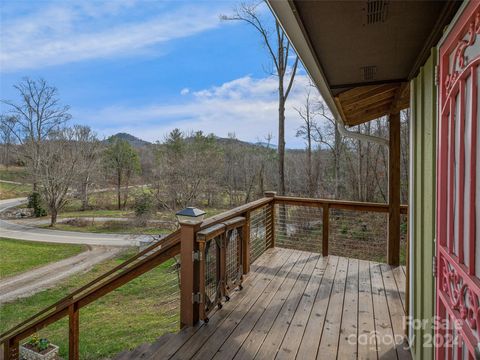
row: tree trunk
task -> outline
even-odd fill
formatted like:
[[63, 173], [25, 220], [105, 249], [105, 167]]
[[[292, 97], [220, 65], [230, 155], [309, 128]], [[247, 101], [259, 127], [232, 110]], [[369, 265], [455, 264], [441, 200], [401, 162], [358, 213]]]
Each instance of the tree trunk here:
[[357, 140], [358, 152], [358, 175], [357, 179], [358, 183], [357, 190], [357, 200], [362, 202], [363, 198], [362, 194], [363, 182], [363, 156], [362, 145], [361, 140]]
[[122, 206], [121, 197], [121, 175], [120, 171], [117, 171], [117, 204], [118, 210], [121, 210], [121, 204]]
[[88, 202], [88, 181], [84, 181], [82, 184], [81, 192], [82, 199], [82, 203], [81, 210], [83, 211], [87, 210], [89, 205]]
[[57, 221], [58, 213], [56, 209], [50, 209], [51, 213], [51, 220], [50, 227], [54, 227], [56, 225]]
[[127, 178], [124, 192], [123, 209], [125, 209], [127, 204], [129, 192], [129, 180], [127, 176]]
[[335, 190], [334, 188], [335, 195], [335, 199], [339, 199], [340, 193], [339, 189], [340, 165], [341, 140], [340, 133], [338, 129], [338, 125], [336, 123], [335, 126], [335, 150], [334, 159], [335, 165], [334, 163], [335, 175]]
[[307, 119], [308, 117], [307, 126], [307, 143], [308, 141], [307, 148], [307, 167], [308, 189], [308, 193], [309, 197], [314, 197], [314, 184], [312, 172], [312, 156], [311, 135], [310, 123], [309, 114], [309, 110], [307, 110]]
[[285, 171], [284, 167], [285, 163], [285, 100], [283, 94], [283, 80], [279, 76], [280, 81], [279, 86], [279, 127], [278, 150], [278, 154], [279, 160], [278, 164], [279, 178], [279, 187], [278, 189], [279, 195], [285, 195], [286, 190], [285, 187]]

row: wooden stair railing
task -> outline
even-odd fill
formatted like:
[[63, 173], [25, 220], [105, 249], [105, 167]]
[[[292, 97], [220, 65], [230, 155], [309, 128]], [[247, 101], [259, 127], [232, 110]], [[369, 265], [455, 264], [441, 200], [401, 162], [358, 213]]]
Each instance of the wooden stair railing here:
[[4, 348], [4, 360], [15, 360], [19, 358], [19, 345], [22, 340], [32, 334], [64, 317], [69, 315], [69, 359], [78, 359], [79, 355], [78, 350], [79, 329], [78, 324], [79, 311], [83, 307], [152, 269], [180, 253], [180, 232], [177, 230], [156, 243], [85, 285], [48, 307], [9, 330], [0, 335], [0, 342]]

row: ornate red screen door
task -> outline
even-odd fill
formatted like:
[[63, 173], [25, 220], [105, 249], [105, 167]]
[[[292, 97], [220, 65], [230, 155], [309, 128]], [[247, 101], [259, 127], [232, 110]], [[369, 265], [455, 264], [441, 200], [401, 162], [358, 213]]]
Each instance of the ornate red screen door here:
[[439, 123], [437, 165], [437, 281], [436, 289], [437, 313], [435, 346], [436, 344], [436, 359], [480, 359], [480, 173], [480, 133], [478, 123], [479, 112], [480, 46], [480, 1], [472, 0], [463, 11], [439, 51], [440, 70], [439, 77]]

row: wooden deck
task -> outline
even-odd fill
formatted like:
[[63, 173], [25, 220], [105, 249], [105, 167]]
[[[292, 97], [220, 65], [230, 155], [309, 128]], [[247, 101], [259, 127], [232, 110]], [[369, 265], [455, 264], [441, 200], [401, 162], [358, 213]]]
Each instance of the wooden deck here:
[[143, 358], [160, 359], [330, 359], [411, 359], [410, 354], [403, 343], [403, 328], [405, 305], [405, 270], [401, 267], [393, 268], [384, 264], [333, 256], [325, 257], [313, 253], [277, 248], [266, 251], [252, 266], [252, 271], [245, 282], [243, 290], [236, 293], [228, 303], [211, 315], [209, 323], [186, 329], [177, 334], [169, 335], [149, 349]]

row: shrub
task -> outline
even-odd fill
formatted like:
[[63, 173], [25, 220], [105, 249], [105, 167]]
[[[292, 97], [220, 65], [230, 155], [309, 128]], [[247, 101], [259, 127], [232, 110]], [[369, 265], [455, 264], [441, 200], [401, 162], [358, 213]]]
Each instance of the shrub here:
[[45, 216], [47, 215], [47, 211], [43, 208], [40, 194], [37, 192], [33, 192], [28, 198], [28, 206], [29, 208], [33, 208], [35, 217], [40, 217]]
[[92, 225], [93, 221], [83, 218], [72, 218], [74, 219], [70, 219], [64, 222], [65, 224], [77, 227], [86, 227]]
[[144, 191], [135, 196], [134, 209], [137, 220], [140, 225], [145, 225], [146, 223], [151, 217], [155, 211], [154, 199], [151, 193]]

